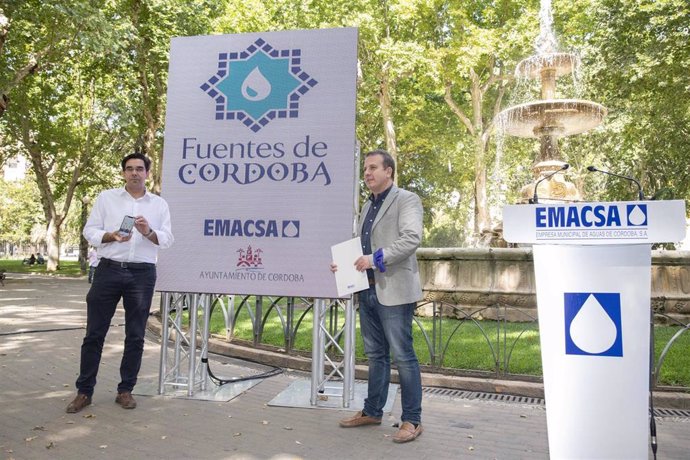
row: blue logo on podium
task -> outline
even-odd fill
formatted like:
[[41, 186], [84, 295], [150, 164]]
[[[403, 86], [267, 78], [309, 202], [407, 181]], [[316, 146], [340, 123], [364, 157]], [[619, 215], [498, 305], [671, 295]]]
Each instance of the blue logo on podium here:
[[628, 225], [631, 226], [638, 227], [647, 226], [647, 204], [632, 204], [626, 206], [626, 210]]
[[579, 355], [623, 357], [622, 326], [622, 319], [620, 293], [566, 293], [564, 294], [565, 332], [565, 354], [570, 355]]

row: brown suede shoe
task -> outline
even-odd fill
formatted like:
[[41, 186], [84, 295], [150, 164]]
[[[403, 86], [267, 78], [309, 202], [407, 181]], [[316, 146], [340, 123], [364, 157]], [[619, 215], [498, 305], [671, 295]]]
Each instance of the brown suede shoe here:
[[381, 418], [378, 418], [365, 415], [362, 411], [358, 411], [354, 416], [340, 420], [339, 425], [345, 428], [362, 426], [369, 425], [381, 425]]
[[91, 396], [88, 396], [84, 394], [78, 393], [72, 402], [67, 406], [66, 411], [68, 413], [76, 413], [80, 411], [87, 406], [91, 404], [92, 400]]
[[132, 409], [136, 408], [137, 404], [132, 396], [131, 392], [123, 392], [117, 395], [115, 402], [125, 409]]
[[397, 443], [403, 443], [412, 441], [418, 437], [423, 431], [422, 425], [420, 423], [416, 429], [413, 423], [407, 422], [403, 422], [398, 431], [393, 437], [393, 441]]

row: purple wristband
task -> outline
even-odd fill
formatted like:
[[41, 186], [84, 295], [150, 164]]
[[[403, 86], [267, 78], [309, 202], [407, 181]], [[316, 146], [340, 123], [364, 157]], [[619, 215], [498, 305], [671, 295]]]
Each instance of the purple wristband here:
[[381, 249], [377, 249], [379, 250], [375, 251], [373, 259], [374, 259], [374, 264], [380, 273], [381, 272], [385, 272], [386, 268], [384, 263], [384, 259], [383, 250]]

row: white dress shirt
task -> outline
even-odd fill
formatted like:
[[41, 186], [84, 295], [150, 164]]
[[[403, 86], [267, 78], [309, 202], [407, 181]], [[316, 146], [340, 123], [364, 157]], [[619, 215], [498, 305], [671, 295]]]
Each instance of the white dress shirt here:
[[[170, 247], [174, 240], [171, 230], [171, 222], [168, 204], [164, 199], [147, 191], [141, 198], [134, 199], [123, 187], [101, 192], [97, 198], [83, 232], [84, 236], [92, 246], [96, 247], [99, 258], [103, 257], [120, 262], [138, 262], [156, 263], [158, 250]], [[132, 236], [130, 241], [102, 243], [104, 233], [118, 231], [125, 215], [134, 216], [143, 216], [148, 222], [150, 228], [155, 230], [159, 245], [156, 245], [134, 228], [132, 230]]]

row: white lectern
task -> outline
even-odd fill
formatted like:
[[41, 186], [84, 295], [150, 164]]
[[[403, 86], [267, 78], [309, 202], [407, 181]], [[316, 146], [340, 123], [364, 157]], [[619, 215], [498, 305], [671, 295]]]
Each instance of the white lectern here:
[[534, 244], [533, 250], [550, 456], [554, 459], [648, 459], [650, 338], [651, 242], [677, 242], [685, 238], [685, 201], [678, 201], [513, 205], [504, 207], [504, 238], [510, 242]]

